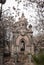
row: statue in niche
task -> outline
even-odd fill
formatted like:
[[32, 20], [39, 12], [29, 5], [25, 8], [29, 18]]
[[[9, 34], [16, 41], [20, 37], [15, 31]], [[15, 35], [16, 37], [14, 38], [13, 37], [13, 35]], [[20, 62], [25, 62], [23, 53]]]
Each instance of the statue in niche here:
[[21, 40], [21, 51], [25, 51], [25, 44], [24, 40]]

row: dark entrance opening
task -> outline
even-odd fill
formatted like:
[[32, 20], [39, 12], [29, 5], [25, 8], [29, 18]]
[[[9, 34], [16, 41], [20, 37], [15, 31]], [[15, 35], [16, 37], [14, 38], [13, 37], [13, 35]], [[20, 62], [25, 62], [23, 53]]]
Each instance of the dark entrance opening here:
[[21, 51], [25, 51], [25, 44], [24, 40], [21, 40]]

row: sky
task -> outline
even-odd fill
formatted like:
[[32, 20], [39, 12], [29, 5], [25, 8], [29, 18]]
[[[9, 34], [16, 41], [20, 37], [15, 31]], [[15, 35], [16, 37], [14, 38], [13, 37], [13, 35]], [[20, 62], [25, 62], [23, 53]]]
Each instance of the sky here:
[[[6, 2], [3, 6], [4, 11], [5, 10], [9, 8], [7, 7], [11, 7], [10, 11], [13, 12], [14, 12], [15, 15], [15, 11], [13, 9], [13, 5], [16, 9], [19, 8], [20, 10], [20, 17], [22, 13], [23, 12], [25, 16], [28, 20], [29, 22], [29, 19], [32, 20], [30, 19], [35, 20], [37, 13], [35, 10], [37, 9], [36, 6], [36, 4], [31, 5], [31, 2], [29, 7], [29, 4], [27, 8], [24, 6], [22, 5], [25, 4], [26, 4], [26, 1], [26, 0], [23, 0], [22, 1], [20, 4], [17, 4], [19, 3], [14, 1], [16, 0], [6, 0]], [[23, 1], [24, 1], [25, 1], [24, 3]], [[28, 4], [28, 1], [27, 3]], [[26, 9], [27, 9], [27, 10], [26, 11]], [[34, 17], [35, 17], [35, 18], [34, 19]]]
[[[36, 21], [38, 21], [39, 20], [39, 17], [37, 15], [39, 14], [37, 12], [38, 10], [36, 6], [38, 5], [36, 3], [31, 3], [31, 2], [30, 3], [29, 2], [27, 2], [27, 0], [21, 0], [22, 2], [18, 3], [18, 1], [20, 1], [20, 0], [17, 1], [17, 0], [15, 1], [15, 0], [6, 0], [6, 3], [3, 5], [3, 8], [4, 10], [8, 9], [8, 7], [10, 7], [10, 11], [11, 13], [15, 13], [13, 15], [15, 17], [16, 21], [18, 20], [19, 17], [21, 17], [21, 15], [23, 12], [26, 18], [27, 18], [29, 24], [32, 24], [33, 26], [36, 25]], [[15, 7], [16, 10], [13, 10], [13, 7]], [[28, 4], [27, 7], [26, 6], [24, 6], [24, 4], [26, 5], [26, 4]], [[20, 12], [18, 17], [18, 12]], [[29, 3], [29, 4], [28, 3]], [[19, 10], [18, 10], [19, 9]]]

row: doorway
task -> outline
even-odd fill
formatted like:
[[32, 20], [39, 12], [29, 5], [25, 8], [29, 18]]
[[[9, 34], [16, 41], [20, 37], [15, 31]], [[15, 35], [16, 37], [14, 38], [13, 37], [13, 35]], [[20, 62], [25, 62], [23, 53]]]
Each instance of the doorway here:
[[20, 50], [21, 51], [25, 51], [25, 41], [22, 39], [20, 42], [21, 47]]

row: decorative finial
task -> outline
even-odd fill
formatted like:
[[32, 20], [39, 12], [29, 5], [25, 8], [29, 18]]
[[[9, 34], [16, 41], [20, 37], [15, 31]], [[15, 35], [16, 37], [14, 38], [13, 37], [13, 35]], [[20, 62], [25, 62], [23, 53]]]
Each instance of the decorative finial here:
[[22, 13], [22, 17], [24, 17], [24, 13]]
[[30, 23], [29, 28], [32, 28], [32, 25]]

